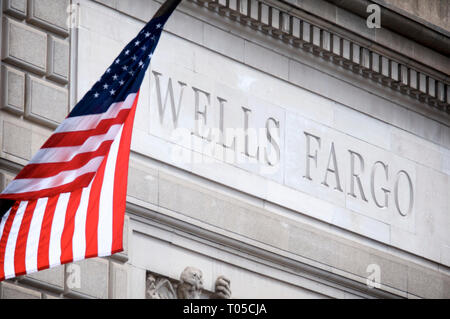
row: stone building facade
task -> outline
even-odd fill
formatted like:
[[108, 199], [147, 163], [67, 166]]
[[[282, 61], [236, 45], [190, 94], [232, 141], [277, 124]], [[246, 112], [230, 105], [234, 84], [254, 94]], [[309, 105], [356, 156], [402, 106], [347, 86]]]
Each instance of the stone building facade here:
[[[232, 298], [450, 298], [450, 2], [432, 1], [362, 0], [347, 1], [325, 0], [183, 0], [167, 24], [143, 84], [134, 127], [128, 184], [127, 213], [124, 233], [125, 251], [110, 257], [90, 259], [6, 281], [0, 284], [0, 298], [143, 298], [172, 295], [186, 266], [202, 270], [201, 298], [213, 297], [217, 278], [222, 275], [231, 281]], [[0, 185], [2, 189], [34, 154], [68, 112], [99, 77], [114, 58], [160, 6], [160, 0], [1, 0]], [[380, 14], [381, 28], [368, 26], [369, 7]], [[155, 293], [155, 283], [161, 283], [162, 291]]]

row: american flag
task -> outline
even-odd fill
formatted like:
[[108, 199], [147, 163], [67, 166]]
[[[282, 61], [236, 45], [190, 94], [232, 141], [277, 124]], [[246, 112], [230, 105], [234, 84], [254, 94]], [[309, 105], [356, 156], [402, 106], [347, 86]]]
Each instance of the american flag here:
[[128, 164], [133, 123], [140, 87], [165, 23], [179, 2], [169, 0], [160, 9], [155, 16], [123, 50], [101, 77], [78, 103], [30, 161], [0, 195], [3, 206], [8, 204], [0, 224], [0, 281], [67, 263], [97, 256], [107, 256], [123, 250], [122, 238], [126, 199]]

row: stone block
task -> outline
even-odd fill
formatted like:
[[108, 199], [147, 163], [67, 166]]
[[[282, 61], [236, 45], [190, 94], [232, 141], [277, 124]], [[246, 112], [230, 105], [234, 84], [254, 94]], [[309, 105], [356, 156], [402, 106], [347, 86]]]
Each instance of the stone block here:
[[[171, 16], [163, 29], [180, 36], [185, 39], [193, 42], [198, 44], [203, 42], [203, 32], [204, 24], [202, 21], [192, 17], [177, 10]], [[148, 2], [146, 1], [144, 6], [148, 7]], [[157, 8], [159, 8], [159, 4], [157, 4]], [[123, 1], [119, 3], [123, 3]]]
[[441, 244], [441, 254], [440, 252], [441, 258], [441, 263], [446, 266], [449, 267], [450, 265], [450, 246], [443, 244]]
[[250, 0], [240, 0], [239, 2], [239, 6], [238, 10], [240, 14], [247, 16], [249, 16], [250, 2]]
[[292, 26], [291, 21], [292, 21], [294, 17], [291, 17], [288, 13], [282, 12], [281, 11], [280, 18], [280, 27], [283, 32], [292, 34], [291, 27]]
[[370, 51], [366, 48], [361, 48], [361, 66], [369, 71], [371, 63], [370, 60]]
[[267, 49], [257, 45], [250, 42], [245, 42], [245, 62], [246, 64], [262, 70], [283, 79], [288, 79], [289, 64], [289, 60], [287, 58]]
[[371, 68], [373, 72], [380, 73], [381, 68], [380, 65], [380, 55], [374, 52], [371, 52]]
[[409, 73], [409, 86], [413, 88], [414, 89], [418, 89], [419, 87], [419, 79], [418, 75], [416, 71], [412, 69], [408, 69]]
[[99, 258], [91, 258], [74, 263], [80, 267], [80, 276], [79, 287], [72, 288], [73, 291], [92, 297], [97, 298], [103, 299], [108, 298], [109, 267], [109, 261], [105, 259]]
[[354, 43], [351, 43], [351, 58], [352, 62], [358, 65], [361, 63], [361, 53], [360, 55], [361, 48], [358, 44]]
[[25, 73], [13, 68], [9, 67], [6, 65], [1, 65], [1, 89], [0, 93], [1, 97], [0, 108], [19, 114], [23, 114], [24, 110], [25, 100]]
[[146, 21], [150, 20], [154, 13], [156, 12], [160, 5], [156, 1], [140, 0], [135, 0], [131, 1], [117, 1], [117, 9], [120, 11], [142, 20]]
[[249, 10], [249, 14], [250, 18], [255, 19], [253, 20], [258, 20], [259, 12], [259, 8], [258, 1], [256, 0], [250, 0], [249, 5], [250, 9]]
[[270, 24], [269, 23], [269, 6], [260, 2], [259, 3], [259, 17], [258, 17], [260, 22], [266, 25]]
[[270, 25], [271, 27], [276, 29], [280, 29], [280, 11], [277, 9], [273, 7], [271, 7], [270, 10]]
[[390, 77], [390, 63], [391, 61], [386, 57], [382, 56], [381, 59], [381, 71], [382, 75], [386, 77]]
[[128, 195], [144, 201], [152, 203], [157, 204], [158, 188], [157, 172], [144, 170], [131, 165], [129, 168], [128, 182], [127, 193]]
[[117, 0], [94, 0], [97, 2], [101, 3], [105, 5], [113, 8], [117, 8]]
[[70, 61], [69, 42], [57, 38], [53, 36], [49, 36], [48, 40], [48, 64], [47, 77], [52, 80], [65, 84], [69, 81], [69, 67]]
[[224, 7], [227, 7], [227, 3], [230, 1], [227, 0], [218, 0], [218, 4]]
[[331, 34], [332, 39], [331, 44], [331, 49], [334, 55], [339, 56], [341, 56], [341, 42], [342, 38], [335, 34]]
[[24, 68], [41, 75], [45, 74], [47, 61], [47, 34], [21, 23], [8, 18], [3, 18], [3, 37], [2, 58], [3, 60]]
[[446, 100], [449, 105], [450, 103], [450, 85], [447, 84], [446, 87], [446, 95], [445, 93], [446, 97]]
[[5, 282], [1, 282], [1, 299], [41, 299], [42, 294], [38, 291], [26, 288], [13, 284]]
[[266, 215], [250, 206], [238, 205], [230, 199], [225, 199], [205, 191], [173, 181], [171, 177], [161, 176], [159, 199], [160, 206], [183, 214], [210, 224], [268, 244], [283, 248], [286, 248], [289, 240], [289, 235], [280, 220], [274, 217]]
[[38, 78], [31, 76], [27, 74], [26, 79], [26, 102], [25, 117], [38, 123], [54, 128], [65, 118], [68, 112], [68, 90], [60, 87]]
[[430, 77], [428, 77], [428, 92], [427, 92], [430, 96], [435, 97], [436, 97], [436, 80]]
[[123, 236], [123, 250], [122, 254], [127, 255], [128, 255], [128, 245], [129, 239], [128, 241], [129, 233], [129, 224], [130, 224], [129, 220], [129, 216], [125, 215], [124, 221]]
[[130, 265], [129, 266], [129, 281], [128, 279], [129, 294], [128, 298], [137, 299], [145, 299], [146, 291], [146, 271], [147, 270]]
[[240, 61], [244, 61], [244, 40], [238, 37], [207, 24], [204, 24], [204, 35], [203, 40], [206, 47], [212, 50], [216, 51], [229, 57]]
[[350, 41], [346, 40], [347, 39], [342, 39], [341, 46], [341, 54], [344, 59], [349, 60], [351, 59], [351, 45]]
[[437, 97], [440, 102], [445, 102], [445, 84], [442, 82], [438, 81], [436, 84], [436, 93]]
[[3, 132], [2, 139], [3, 137], [2, 147], [2, 151], [11, 155], [19, 157], [28, 161], [31, 157], [31, 146], [32, 134], [31, 130], [6, 121], [3, 124]]
[[64, 266], [59, 266], [57, 267], [40, 271], [25, 276], [27, 277], [37, 284], [42, 284], [46, 286], [50, 286], [54, 289], [64, 291]]
[[387, 149], [391, 146], [391, 134], [389, 126], [382, 122], [365, 115], [362, 115], [344, 107], [337, 107], [335, 110], [334, 127], [340, 131], [379, 147]]
[[302, 26], [302, 40], [306, 43], [311, 43], [312, 41], [312, 31], [311, 33], [312, 28], [311, 24], [305, 21], [302, 21], [301, 28]]
[[301, 20], [296, 17], [291, 16], [290, 19], [290, 33], [296, 38], [301, 38]]
[[27, 5], [27, 0], [4, 0], [3, 3], [3, 10], [7, 13], [18, 18], [24, 18], [26, 17]]
[[331, 51], [331, 36], [329, 32], [324, 30], [321, 30], [321, 46], [324, 50], [329, 51]]
[[[418, 240], [422, 239], [423, 243], [421, 246], [425, 248], [429, 254], [432, 250], [426, 246], [432, 246], [435, 256], [440, 255], [439, 250], [439, 242], [435, 239], [440, 238], [443, 242], [450, 243], [450, 237], [448, 231], [448, 225], [450, 225], [448, 194], [449, 187], [448, 175], [441, 173], [434, 169], [420, 166], [417, 170], [417, 185], [428, 185], [420, 190], [416, 191], [416, 209], [417, 215], [415, 216], [416, 222], [415, 232]], [[422, 153], [419, 159], [426, 158], [425, 154], [429, 154], [432, 158], [439, 154], [433, 154], [433, 150], [428, 147], [422, 147]]]
[[238, 9], [238, 1], [236, 0], [230, 0], [226, 1], [228, 2], [228, 7], [232, 10], [237, 11]]
[[442, 275], [433, 271], [417, 266], [409, 266], [408, 269], [408, 293], [424, 298], [429, 298], [433, 299], [440, 298], [449, 298], [450, 296], [445, 292], [449, 292], [448, 287], [449, 283], [448, 278], [446, 278]]
[[14, 176], [11, 175], [7, 173], [3, 172], [1, 172], [0, 175], [0, 192], [4, 190], [9, 183], [14, 179]]
[[427, 76], [425, 74], [421, 73], [419, 73], [419, 91], [423, 93], [427, 93]]
[[59, 34], [66, 37], [69, 35], [68, 20], [68, 10], [70, 2], [69, 0], [29, 0], [28, 16], [27, 20], [31, 23], [49, 30]]
[[51, 131], [47, 130], [45, 133], [42, 131], [36, 131], [38, 130], [34, 131], [33, 130], [31, 148], [31, 152], [32, 154], [36, 154], [41, 148], [50, 136], [51, 135]]
[[400, 65], [399, 70], [399, 81], [401, 82], [401, 86], [407, 86], [409, 83], [409, 75], [408, 68], [404, 65]]
[[[380, 266], [381, 276], [381, 284], [391, 287], [395, 288], [402, 291], [407, 291], [407, 265], [401, 261], [397, 258], [389, 254], [375, 253], [377, 254], [371, 254], [369, 259], [370, 263]], [[369, 275], [369, 272], [367, 272], [367, 266], [365, 276]], [[361, 248], [358, 249], [362, 250]]]
[[313, 26], [312, 29], [312, 42], [315, 46], [320, 47], [321, 41], [321, 29], [315, 26]]
[[[358, 30], [359, 34], [368, 39], [373, 40], [376, 34], [375, 28], [368, 28], [366, 24], [366, 19], [363, 18], [349, 11], [339, 7], [335, 7], [336, 12], [335, 13], [336, 19], [335, 17], [336, 24], [348, 30]], [[320, 12], [319, 15], [322, 16], [323, 12]], [[331, 10], [331, 18], [333, 13]], [[320, 1], [325, 3], [327, 1]], [[316, 2], [318, 1], [313, 1]]]
[[126, 265], [121, 264], [114, 262], [110, 262], [110, 291], [109, 298], [116, 299], [123, 299], [127, 298], [128, 294], [127, 295], [128, 275]]
[[306, 229], [302, 227], [297, 227], [293, 225], [289, 225], [289, 236], [288, 251], [297, 255], [311, 259], [315, 261], [329, 265], [336, 265], [339, 254], [338, 246], [336, 242], [320, 234]]
[[391, 60], [390, 63], [390, 75], [391, 79], [395, 81], [399, 81], [400, 79], [400, 73], [399, 64], [396, 62]]

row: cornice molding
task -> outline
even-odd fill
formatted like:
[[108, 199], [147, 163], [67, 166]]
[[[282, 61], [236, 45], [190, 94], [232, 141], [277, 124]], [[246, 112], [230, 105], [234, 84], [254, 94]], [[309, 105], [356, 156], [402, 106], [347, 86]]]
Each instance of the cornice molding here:
[[450, 56], [450, 32], [432, 24], [399, 8], [394, 7], [383, 0], [324, 0], [359, 16], [365, 20], [369, 14], [366, 9], [369, 5], [375, 3], [381, 6], [381, 19], [383, 28], [387, 28], [403, 36], [438, 52], [445, 56]]
[[[385, 0], [366, 0], [376, 3], [395, 13], [408, 18], [417, 23], [425, 26], [430, 29], [447, 37], [450, 37], [450, 32], [447, 28], [434, 24], [428, 20], [423, 18], [418, 15], [413, 14], [405, 10], [400, 7], [395, 5], [395, 3], [392, 4]], [[365, 1], [363, 0], [357, 0], [360, 1]]]
[[281, 41], [286, 44], [308, 52], [320, 59], [331, 61], [337, 65], [351, 70], [362, 77], [382, 84], [386, 87], [412, 97], [428, 107], [440, 111], [442, 115], [446, 116], [450, 115], [450, 83], [376, 51], [369, 46], [365, 46], [334, 31], [326, 30], [325, 28], [296, 15], [293, 10], [287, 10], [285, 5], [281, 8], [269, 2], [257, 0], [188, 0], [200, 6], [205, 7], [221, 16], [225, 16], [240, 23]]
[[347, 277], [348, 273], [343, 272], [341, 273], [330, 271], [327, 267], [323, 268], [284, 256], [278, 254], [212, 231], [157, 211], [143, 207], [137, 204], [127, 201], [126, 210], [128, 215], [143, 223], [167, 230], [214, 247], [220, 247], [220, 249], [236, 254], [245, 258], [250, 258], [256, 260], [261, 263], [290, 270], [296, 274], [314, 281], [367, 298], [399, 299], [407, 297], [407, 293], [382, 284], [380, 288], [373, 289], [368, 287], [365, 282], [365, 278]]

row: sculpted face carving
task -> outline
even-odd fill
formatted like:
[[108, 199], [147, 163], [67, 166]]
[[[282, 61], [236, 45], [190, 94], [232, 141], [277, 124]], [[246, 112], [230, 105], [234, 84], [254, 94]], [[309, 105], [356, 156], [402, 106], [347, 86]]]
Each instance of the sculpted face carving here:
[[146, 299], [197, 299], [210, 297], [212, 299], [230, 299], [231, 295], [230, 280], [224, 276], [220, 276], [216, 279], [213, 294], [203, 290], [203, 275], [201, 270], [194, 267], [186, 267], [180, 276], [180, 280], [178, 284], [172, 280], [164, 277], [149, 273], [146, 280]]
[[180, 277], [180, 284], [178, 285], [177, 294], [179, 299], [199, 299], [201, 291], [203, 287], [203, 279], [201, 270], [193, 267], [186, 267], [182, 273]]

